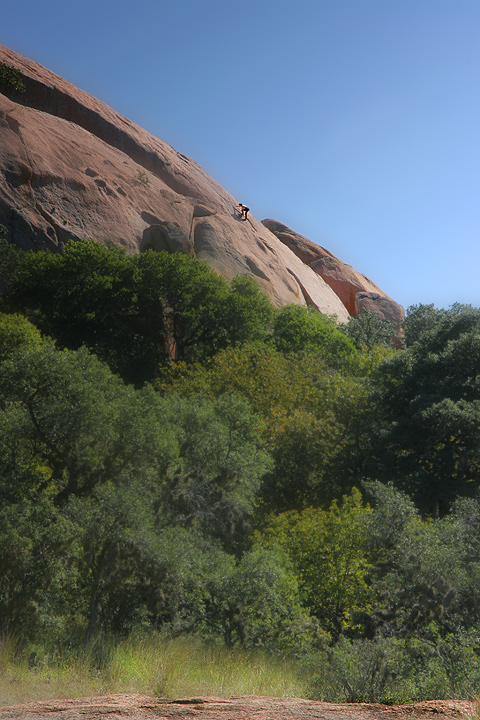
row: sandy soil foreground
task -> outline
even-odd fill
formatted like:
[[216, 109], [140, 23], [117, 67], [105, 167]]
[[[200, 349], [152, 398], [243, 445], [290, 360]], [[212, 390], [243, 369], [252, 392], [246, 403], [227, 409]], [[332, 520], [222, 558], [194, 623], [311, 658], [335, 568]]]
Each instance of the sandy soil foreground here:
[[110, 696], [27, 703], [0, 708], [0, 720], [106, 720], [112, 720], [128, 718], [132, 720], [169, 720], [173, 719], [198, 720], [395, 720], [448, 720], [476, 720], [474, 704], [466, 701], [432, 701], [400, 706], [387, 706], [379, 704], [334, 704], [294, 698], [274, 698], [242, 696], [225, 699], [214, 697], [186, 698], [169, 700], [135, 694], [119, 694]]

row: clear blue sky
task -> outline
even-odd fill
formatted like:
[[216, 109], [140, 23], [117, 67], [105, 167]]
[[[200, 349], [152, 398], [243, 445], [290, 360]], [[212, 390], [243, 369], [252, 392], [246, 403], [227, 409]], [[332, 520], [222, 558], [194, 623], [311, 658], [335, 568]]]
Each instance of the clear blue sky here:
[[324, 246], [368, 276], [401, 304], [432, 303], [443, 308], [460, 301], [480, 307], [480, 0], [247, 0], [239, 4], [225, 0], [95, 0], [72, 1], [26, 0], [1, 7], [0, 42], [46, 66], [97, 97], [201, 164], [215, 179], [249, 207], [257, 218], [273, 217]]

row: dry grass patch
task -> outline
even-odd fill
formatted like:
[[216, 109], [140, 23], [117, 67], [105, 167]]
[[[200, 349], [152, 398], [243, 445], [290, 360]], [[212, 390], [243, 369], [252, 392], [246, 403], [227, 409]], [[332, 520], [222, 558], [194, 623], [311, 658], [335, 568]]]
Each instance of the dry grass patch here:
[[39, 652], [33, 663], [26, 652], [21, 652], [11, 638], [0, 643], [0, 704], [7, 705], [26, 701], [81, 697], [117, 693], [141, 693], [166, 697], [177, 697], [193, 695], [213, 695], [227, 697], [233, 695], [256, 695], [286, 697], [301, 697], [306, 691], [305, 683], [301, 680], [296, 662], [273, 658], [260, 651], [229, 650], [193, 639], [181, 638], [170, 640], [158, 637], [130, 639], [115, 643], [111, 641], [98, 641], [86, 652], [60, 652], [42, 656]]

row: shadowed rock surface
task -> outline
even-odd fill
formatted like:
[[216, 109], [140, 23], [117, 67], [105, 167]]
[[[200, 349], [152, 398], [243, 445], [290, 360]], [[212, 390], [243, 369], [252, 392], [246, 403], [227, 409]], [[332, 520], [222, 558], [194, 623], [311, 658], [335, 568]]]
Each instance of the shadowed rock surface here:
[[[319, 256], [312, 265], [250, 214], [246, 222], [235, 213], [237, 201], [196, 163], [116, 112], [103, 103], [42, 66], [0, 45], [0, 63], [15, 69], [26, 87], [21, 91], [0, 80], [0, 223], [7, 227], [11, 239], [22, 247], [61, 250], [67, 240], [89, 238], [126, 247], [129, 251], [136, 252], [149, 248], [186, 253], [205, 261], [217, 272], [229, 280], [239, 274], [247, 274], [255, 279], [276, 306], [292, 303], [311, 305], [328, 314], [335, 314], [342, 323], [357, 312], [355, 304], [347, 302], [343, 282], [318, 272]], [[358, 290], [385, 294], [372, 284]]]

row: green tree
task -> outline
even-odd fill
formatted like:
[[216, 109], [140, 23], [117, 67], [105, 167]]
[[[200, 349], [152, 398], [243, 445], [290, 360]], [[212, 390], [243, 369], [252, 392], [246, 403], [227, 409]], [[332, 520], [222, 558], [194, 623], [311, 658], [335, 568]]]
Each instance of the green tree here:
[[344, 359], [355, 355], [355, 348], [352, 342], [338, 328], [334, 318], [324, 315], [313, 308], [307, 308], [297, 305], [287, 305], [276, 312], [273, 325], [273, 339], [278, 350], [288, 353], [292, 352], [309, 351], [325, 356], [333, 366], [340, 365]]
[[155, 377], [158, 366], [169, 358], [192, 360], [204, 360], [222, 348], [249, 340], [263, 339], [269, 335], [273, 309], [254, 281], [244, 277], [234, 279], [231, 287], [206, 264], [182, 254], [157, 253], [149, 251], [137, 256], [128, 255], [123, 249], [91, 241], [68, 242], [63, 253], [39, 252], [24, 253], [15, 266], [9, 287], [3, 299], [3, 309], [25, 313], [44, 333], [53, 337], [63, 347], [75, 350], [84, 344], [124, 378], [138, 386]]
[[170, 525], [163, 507], [159, 504], [157, 488], [136, 475], [129, 483], [117, 484], [110, 482], [97, 487], [91, 496], [83, 498], [72, 497], [62, 510], [76, 528], [78, 551], [74, 562], [78, 572], [77, 593], [77, 610], [85, 619], [84, 643], [90, 642], [99, 629], [109, 632], [125, 634], [139, 628], [154, 627], [166, 627], [173, 633], [190, 631], [198, 626], [203, 616], [203, 598], [213, 555], [222, 553], [201, 540], [198, 534]]
[[137, 260], [142, 280], [142, 291], [151, 299], [160, 298], [164, 309], [164, 316], [172, 355], [175, 359], [204, 360], [223, 348], [240, 343], [262, 339], [269, 335], [273, 309], [267, 298], [263, 295], [254, 281], [244, 276], [234, 278], [230, 288], [225, 279], [218, 276], [207, 264], [185, 255], [148, 251], [139, 256]]
[[68, 622], [73, 623], [78, 609], [78, 569], [73, 560], [77, 553], [77, 538], [76, 527], [53, 505], [51, 497], [40, 496], [33, 500], [25, 498], [12, 505], [2, 502], [0, 510], [0, 632], [14, 634], [22, 641], [34, 638], [43, 638], [49, 635], [60, 635]]
[[402, 637], [417, 637], [431, 647], [443, 642], [450, 634], [463, 633], [471, 626], [475, 627], [478, 621], [477, 606], [478, 561], [480, 556], [478, 500], [462, 499], [456, 502], [451, 515], [433, 520], [422, 520], [411, 500], [392, 486], [387, 486], [377, 483], [367, 483], [367, 489], [374, 499], [374, 510], [369, 520], [368, 537], [369, 556], [372, 562], [371, 579], [376, 591], [376, 599], [371, 614], [369, 631], [373, 634]]
[[200, 396], [188, 399], [171, 396], [165, 404], [168, 420], [174, 430], [179, 450], [176, 463], [171, 465], [168, 481], [164, 487], [162, 498], [163, 505], [172, 525], [180, 524], [185, 527], [194, 529], [203, 537], [210, 537], [221, 541], [232, 551], [248, 528], [254, 511], [261, 479], [271, 464], [269, 457], [261, 448], [256, 426], [257, 421], [246, 402], [232, 395], [224, 395], [215, 402]]
[[40, 347], [43, 341], [41, 334], [38, 329], [23, 316], [18, 314], [8, 314], [0, 313], [0, 362], [8, 358], [17, 350], [22, 348], [32, 350]]
[[238, 644], [246, 648], [261, 647], [285, 653], [306, 650], [313, 635], [314, 626], [306, 611], [301, 606], [298, 584], [285, 555], [277, 551], [256, 545], [236, 563], [231, 563], [229, 567], [222, 567], [222, 577], [218, 573], [209, 584], [209, 593], [205, 605], [205, 628], [222, 635], [227, 648]]
[[20, 249], [8, 241], [9, 230], [3, 225], [0, 225], [0, 294], [9, 290], [10, 283], [16, 272], [23, 253]]
[[359, 618], [369, 609], [374, 597], [368, 581], [371, 564], [367, 552], [367, 528], [371, 509], [363, 506], [359, 491], [354, 489], [350, 495], [344, 497], [341, 508], [334, 500], [329, 510], [306, 509], [300, 513], [291, 511], [272, 518], [260, 539], [269, 547], [279, 547], [289, 556], [298, 580], [303, 603], [318, 620], [322, 628], [337, 638], [345, 632], [351, 633], [359, 630]]
[[224, 322], [228, 329], [229, 345], [237, 345], [249, 342], [267, 341], [271, 334], [271, 326], [275, 313], [274, 309], [266, 295], [261, 291], [259, 285], [251, 278], [245, 275], [240, 275], [233, 278], [230, 287], [230, 293], [227, 294], [223, 311], [225, 318]]
[[480, 481], [479, 449], [480, 445], [480, 397], [477, 379], [480, 362], [480, 311], [467, 307], [456, 306], [448, 311], [435, 312], [430, 308], [420, 308], [409, 314], [406, 324], [406, 335], [409, 347], [379, 365], [374, 378], [376, 389], [372, 398], [369, 439], [365, 446], [365, 474], [383, 480], [394, 479], [397, 486], [410, 494], [424, 512], [436, 515], [445, 513], [457, 496], [470, 496], [476, 494]]
[[[201, 577], [215, 555], [222, 556], [221, 544], [238, 553], [255, 508], [257, 488], [269, 462], [255, 431], [256, 420], [245, 402], [229, 395], [214, 401], [199, 397], [192, 401], [175, 397], [163, 398], [149, 386], [139, 390], [126, 385], [84, 347], [77, 351], [59, 350], [48, 342], [32, 349], [24, 344], [0, 364], [0, 494], [1, 500], [0, 535], [6, 579], [0, 586], [0, 625], [9, 629], [36, 607], [44, 626], [84, 618], [86, 643], [99, 628], [124, 632], [145, 622], [185, 630], [202, 622], [206, 579]], [[59, 585], [58, 596], [48, 611], [47, 580]], [[40, 625], [32, 620], [24, 632], [34, 632]], [[36, 575], [35, 558], [43, 552], [38, 568], [42, 575]], [[62, 562], [66, 562], [66, 572], [61, 574]], [[24, 582], [32, 583], [27, 593]]]
[[3, 302], [6, 307], [25, 313], [43, 333], [54, 337], [61, 346], [72, 349], [85, 345], [129, 381], [141, 382], [165, 356], [162, 314], [150, 313], [148, 319], [139, 311], [137, 304], [137, 276], [133, 259], [122, 249], [90, 241], [68, 243], [63, 253], [57, 254], [48, 251], [24, 253]]
[[156, 473], [161, 476], [177, 449], [171, 429], [160, 420], [164, 411], [162, 400], [148, 388], [137, 394], [84, 348], [78, 351], [58, 350], [49, 343], [37, 350], [24, 350], [0, 365], [0, 455], [3, 471], [0, 488], [0, 496], [11, 502], [26, 496], [32, 498], [48, 489], [57, 504], [62, 504], [72, 495], [80, 496], [90, 493], [96, 485], [111, 481], [121, 482], [135, 473]]
[[358, 349], [370, 349], [377, 345], [388, 347], [395, 347], [395, 342], [397, 330], [394, 323], [388, 320], [382, 319], [375, 313], [366, 307], [361, 313], [354, 317], [350, 317], [344, 329], [345, 333], [354, 343]]
[[232, 392], [244, 398], [262, 421], [259, 429], [264, 447], [274, 459], [274, 468], [263, 478], [261, 494], [264, 510], [283, 510], [321, 504], [325, 505], [352, 487], [355, 467], [349, 462], [356, 444], [359, 430], [356, 418], [360, 415], [367, 396], [367, 387], [362, 380], [332, 369], [324, 358], [308, 353], [285, 355], [266, 344], [246, 344], [237, 348], [228, 348], [214, 356], [207, 366], [198, 364], [169, 366], [159, 379], [156, 386], [164, 393], [179, 393], [189, 397], [199, 393], [207, 393], [212, 399]]

